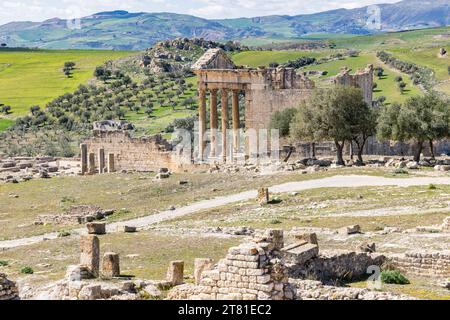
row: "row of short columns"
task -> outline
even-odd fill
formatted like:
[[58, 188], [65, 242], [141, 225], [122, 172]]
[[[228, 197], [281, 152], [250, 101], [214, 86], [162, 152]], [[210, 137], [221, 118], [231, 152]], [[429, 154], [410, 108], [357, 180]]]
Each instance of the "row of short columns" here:
[[[211, 135], [210, 140], [211, 144], [210, 155], [213, 158], [217, 157], [218, 145], [218, 117], [218, 89], [210, 89], [210, 129]], [[229, 89], [221, 89], [221, 111], [222, 117], [221, 121], [222, 133], [222, 160], [226, 161], [228, 146], [227, 135], [227, 129], [229, 129]], [[206, 146], [205, 136], [206, 130], [206, 96], [207, 92], [206, 89], [199, 89], [199, 147], [198, 154], [200, 160], [204, 160], [204, 154]], [[239, 96], [240, 90], [232, 90], [232, 118], [233, 140], [233, 148], [235, 152], [239, 150], [239, 135], [240, 125], [239, 102]]]
[[[91, 175], [95, 174], [96, 172], [95, 153], [89, 153], [87, 144], [81, 144], [81, 171], [82, 175], [90, 174]], [[107, 158], [105, 156], [105, 150], [101, 147], [98, 151], [98, 173], [102, 174], [105, 173], [110, 173], [115, 172], [115, 157], [114, 153], [108, 153]]]
[[[90, 235], [81, 236], [80, 243], [80, 264], [78, 268], [81, 268], [87, 272], [84, 275], [73, 278], [70, 280], [83, 280], [85, 279], [102, 277], [107, 278], [116, 278], [120, 277], [120, 261], [119, 254], [112, 252], [108, 252], [104, 254], [100, 271], [100, 239], [95, 235], [88, 234]], [[165, 280], [173, 286], [184, 284], [184, 261], [170, 261]], [[201, 277], [203, 272], [209, 270], [213, 267], [213, 260], [209, 258], [203, 258], [199, 259], [195, 259], [194, 266], [194, 278], [197, 285], [200, 283]]]

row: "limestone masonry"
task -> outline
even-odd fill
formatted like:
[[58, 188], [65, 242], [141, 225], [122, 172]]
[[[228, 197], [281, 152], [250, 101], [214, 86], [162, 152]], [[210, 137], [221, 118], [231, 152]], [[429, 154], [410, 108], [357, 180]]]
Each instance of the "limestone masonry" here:
[[3, 300], [17, 300], [19, 299], [18, 290], [16, 283], [12, 281], [7, 279], [6, 275], [2, 273], [0, 273], [0, 301]]

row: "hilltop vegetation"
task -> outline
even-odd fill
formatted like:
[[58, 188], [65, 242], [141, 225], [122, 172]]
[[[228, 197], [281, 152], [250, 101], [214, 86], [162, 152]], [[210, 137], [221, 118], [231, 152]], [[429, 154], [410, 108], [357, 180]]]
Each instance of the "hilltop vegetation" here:
[[[250, 40], [252, 45], [268, 44], [277, 41], [332, 38], [337, 34], [347, 38], [351, 35], [376, 34], [380, 31], [369, 28], [367, 24], [372, 14], [367, 6], [350, 10], [343, 9], [317, 13], [291, 16], [283, 15], [249, 18], [209, 20], [187, 15], [167, 13], [131, 13], [124, 11], [103, 12], [81, 18], [80, 23], [81, 29], [70, 29], [66, 20], [56, 18], [41, 22], [13, 22], [0, 27], [0, 41], [12, 46], [49, 48], [47, 49], [96, 49], [141, 50], [160, 41], [182, 37], [202, 37], [209, 40]], [[391, 4], [380, 4], [383, 21], [383, 31], [402, 30], [445, 26], [450, 24], [450, 8], [447, 0], [435, 0], [424, 5], [421, 0], [406, 0]], [[74, 25], [69, 20], [69, 26]]]

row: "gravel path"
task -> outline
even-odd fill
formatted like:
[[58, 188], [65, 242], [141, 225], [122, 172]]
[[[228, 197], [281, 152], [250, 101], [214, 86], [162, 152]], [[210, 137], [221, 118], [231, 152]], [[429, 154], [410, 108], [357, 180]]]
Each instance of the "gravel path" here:
[[[323, 188], [337, 188], [387, 186], [409, 187], [433, 184], [438, 185], [450, 185], [450, 177], [435, 178], [429, 177], [401, 178], [390, 178], [371, 176], [365, 176], [349, 175], [347, 176], [337, 176], [320, 179], [286, 183], [269, 188], [270, 192], [275, 193], [298, 192], [304, 190]], [[165, 211], [152, 215], [120, 222], [111, 223], [107, 225], [107, 232], [116, 232], [119, 226], [134, 226], [138, 228], [144, 228], [157, 223], [173, 219], [194, 213], [256, 198], [257, 194], [257, 190], [252, 190], [236, 194], [202, 201], [170, 211]], [[19, 239], [0, 241], [0, 250], [7, 249], [34, 244], [44, 241], [53, 240], [58, 237], [58, 233], [49, 233], [49, 234]], [[87, 230], [79, 228], [72, 231], [81, 234], [85, 234]]]

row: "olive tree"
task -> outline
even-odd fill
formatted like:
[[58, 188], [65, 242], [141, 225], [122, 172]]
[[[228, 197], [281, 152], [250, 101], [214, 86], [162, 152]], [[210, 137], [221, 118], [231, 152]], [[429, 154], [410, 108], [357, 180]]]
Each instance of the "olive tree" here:
[[[360, 135], [366, 135], [371, 132], [365, 127], [368, 115], [371, 111], [369, 107], [364, 100], [361, 89], [343, 86], [338, 86], [332, 89], [317, 89], [312, 93], [311, 97], [301, 104], [291, 124], [290, 130], [292, 138], [310, 142], [333, 141], [336, 147], [337, 165], [344, 165], [343, 152], [346, 141], [351, 141]], [[367, 139], [363, 138], [364, 144]]]
[[410, 97], [403, 105], [397, 104], [390, 106], [382, 106], [378, 122], [377, 133], [379, 139], [386, 139], [398, 141], [412, 141], [416, 144], [416, 148], [414, 156], [414, 161], [420, 161], [420, 157], [424, 147], [425, 142], [429, 143], [432, 156], [434, 157], [433, 141], [444, 138], [449, 136], [449, 127], [450, 111], [449, 102], [443, 99], [434, 93], [430, 93], [423, 96]]

